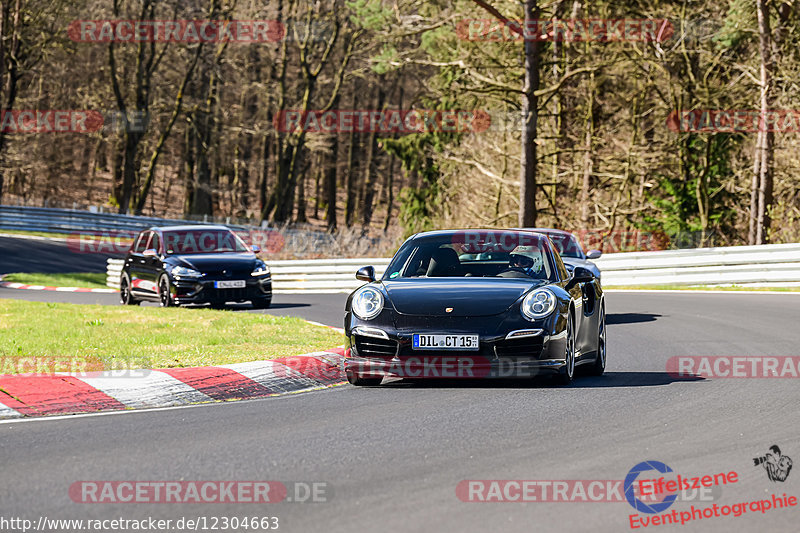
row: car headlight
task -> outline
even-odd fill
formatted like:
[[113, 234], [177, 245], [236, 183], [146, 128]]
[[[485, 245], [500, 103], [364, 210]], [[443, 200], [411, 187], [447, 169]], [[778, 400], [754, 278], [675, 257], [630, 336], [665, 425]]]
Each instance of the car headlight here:
[[358, 318], [365, 320], [369, 320], [377, 316], [383, 308], [384, 300], [382, 293], [376, 289], [371, 287], [364, 287], [355, 294], [352, 300], [352, 309]]
[[262, 261], [257, 261], [256, 264], [255, 269], [251, 272], [251, 276], [257, 277], [270, 275], [271, 272], [269, 267]]
[[172, 275], [182, 277], [202, 277], [203, 275], [202, 273], [196, 270], [188, 268], [181, 266], [176, 266], [171, 269]]
[[523, 300], [521, 307], [521, 312], [527, 319], [532, 321], [543, 318], [552, 313], [556, 306], [556, 296], [548, 289], [537, 289], [528, 294]]

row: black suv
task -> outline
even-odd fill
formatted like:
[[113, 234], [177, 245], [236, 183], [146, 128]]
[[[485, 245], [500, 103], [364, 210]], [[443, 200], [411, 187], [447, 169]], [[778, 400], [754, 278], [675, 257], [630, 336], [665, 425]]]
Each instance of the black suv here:
[[270, 306], [272, 297], [272, 286], [270, 268], [255, 255], [261, 251], [257, 246], [249, 247], [232, 231], [224, 226], [190, 225], [155, 227], [143, 231], [138, 235], [126, 256], [120, 279], [120, 299], [124, 305], [135, 305], [144, 300], [158, 302], [164, 307], [186, 304], [210, 304], [214, 307], [223, 307], [226, 303], [250, 301], [255, 308], [266, 308]]

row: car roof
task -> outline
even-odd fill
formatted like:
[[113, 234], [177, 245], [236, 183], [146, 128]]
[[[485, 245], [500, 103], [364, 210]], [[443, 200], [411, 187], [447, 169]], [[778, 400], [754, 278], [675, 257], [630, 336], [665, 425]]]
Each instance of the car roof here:
[[202, 230], [230, 230], [230, 228], [222, 225], [191, 224], [189, 225], [179, 225], [157, 226], [148, 228], [149, 231], [179, 231]]
[[413, 238], [424, 237], [443, 236], [462, 233], [475, 232], [485, 232], [489, 233], [504, 232], [514, 232], [537, 233], [535, 230], [527, 228], [465, 228], [463, 229], [433, 230], [434, 231], [421, 232], [414, 235]]
[[563, 230], [552, 228], [525, 228], [526, 230], [535, 232], [544, 233], [550, 233], [554, 234], [574, 236], [574, 234], [570, 232]]

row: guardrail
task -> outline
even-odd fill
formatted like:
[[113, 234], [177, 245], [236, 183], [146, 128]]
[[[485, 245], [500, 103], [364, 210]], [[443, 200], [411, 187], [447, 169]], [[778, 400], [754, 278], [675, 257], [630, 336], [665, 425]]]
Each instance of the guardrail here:
[[[676, 285], [683, 286], [699, 285], [718, 286], [725, 285], [762, 286], [800, 286], [800, 243], [769, 245], [711, 248], [701, 249], [607, 254], [595, 261], [602, 271], [603, 287]], [[269, 261], [273, 280], [273, 290], [277, 293], [296, 293], [301, 292], [334, 293], [349, 292], [363, 284], [354, 277], [357, 268], [367, 265], [374, 266], [378, 277], [383, 274], [391, 259], [385, 258], [356, 258], [348, 259]], [[107, 285], [118, 288], [122, 260], [108, 259]]]
[[0, 230], [34, 231], [48, 233], [61, 233], [76, 236], [100, 235], [101, 243], [105, 235], [115, 242], [106, 244], [125, 254], [127, 246], [120, 250], [120, 240], [131, 239], [141, 230], [155, 226], [195, 224], [217, 224], [226, 226], [237, 232], [246, 241], [276, 253], [280, 252], [283, 258], [336, 256], [346, 249], [360, 255], [367, 250], [394, 248], [394, 236], [365, 236], [356, 230], [349, 233], [345, 231], [335, 235], [315, 228], [277, 227], [264, 223], [256, 225], [246, 219], [218, 218], [204, 216], [187, 219], [169, 219], [53, 208], [0, 205]]
[[[48, 208], [1, 205], [0, 210], [0, 229], [43, 232], [48, 233], [69, 233], [85, 231], [125, 231], [136, 232], [148, 227], [175, 223], [179, 221], [160, 218], [85, 211], [55, 208]], [[181, 224], [200, 224], [204, 221], [180, 220]]]

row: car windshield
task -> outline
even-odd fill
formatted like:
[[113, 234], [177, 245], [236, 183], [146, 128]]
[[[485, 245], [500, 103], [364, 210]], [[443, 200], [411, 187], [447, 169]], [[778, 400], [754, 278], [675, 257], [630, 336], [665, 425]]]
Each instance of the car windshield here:
[[554, 233], [547, 232], [547, 235], [551, 240], [562, 257], [566, 257], [584, 259], [585, 255], [576, 237], [572, 234]]
[[384, 279], [440, 277], [479, 277], [522, 278], [555, 281], [555, 268], [548, 253], [551, 249], [546, 238], [540, 235], [528, 232], [506, 231], [474, 230], [423, 235], [407, 241], [398, 251], [384, 275]]
[[249, 251], [246, 245], [231, 230], [217, 229], [205, 229], [199, 228], [188, 230], [172, 230], [163, 232], [163, 243], [166, 254], [173, 255], [223, 253], [240, 253]]

